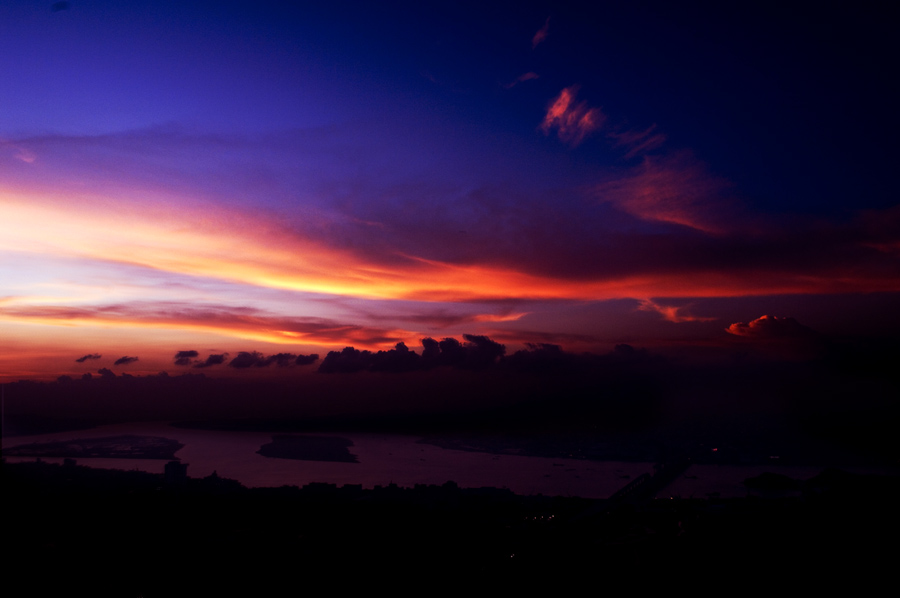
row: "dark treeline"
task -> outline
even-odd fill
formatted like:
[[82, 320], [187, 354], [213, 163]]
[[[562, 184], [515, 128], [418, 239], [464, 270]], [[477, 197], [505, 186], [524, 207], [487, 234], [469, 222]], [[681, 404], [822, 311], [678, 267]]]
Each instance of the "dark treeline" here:
[[574, 592], [599, 582], [615, 591], [656, 583], [667, 588], [688, 576], [693, 588], [720, 587], [737, 580], [749, 587], [768, 588], [796, 583], [819, 591], [846, 577], [861, 592], [877, 591], [891, 581], [895, 552], [885, 547], [900, 531], [894, 512], [899, 490], [897, 477], [853, 475], [831, 469], [806, 481], [765, 477], [747, 480], [748, 487], [791, 486], [767, 499], [757, 495], [734, 499], [600, 500], [567, 497], [519, 496], [501, 488], [462, 489], [453, 483], [405, 488], [392, 485], [372, 489], [324, 484], [249, 489], [220, 476], [166, 482], [163, 475], [31, 462], [0, 465], [6, 509], [14, 515], [5, 527], [7, 578], [27, 595], [52, 595], [84, 591], [93, 596], [277, 595], [292, 587], [335, 583], [369, 589], [374, 585], [465, 590], [487, 582], [508, 591], [569, 588]]

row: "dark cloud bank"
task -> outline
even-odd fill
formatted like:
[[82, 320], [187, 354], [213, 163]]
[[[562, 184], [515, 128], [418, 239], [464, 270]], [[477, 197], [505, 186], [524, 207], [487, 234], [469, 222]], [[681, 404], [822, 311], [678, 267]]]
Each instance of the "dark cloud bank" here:
[[174, 365], [186, 366], [191, 364], [193, 359], [197, 358], [200, 354], [194, 350], [187, 350], [183, 351], [178, 351], [174, 358]]
[[[310, 365], [319, 359], [319, 354], [299, 355], [288, 353], [280, 353], [267, 356], [255, 351], [240, 351], [228, 364], [229, 368], [244, 369], [256, 367], [262, 368], [272, 365], [283, 368], [294, 366]], [[199, 352], [195, 350], [183, 350], [176, 353], [173, 361], [174, 365], [183, 366], [192, 366], [196, 368], [207, 368], [225, 363], [229, 353], [217, 354], [211, 354], [204, 360], [198, 360]]]
[[526, 348], [507, 356], [505, 346], [486, 336], [463, 334], [464, 342], [451, 337], [438, 341], [432, 338], [423, 338], [421, 354], [411, 350], [403, 343], [397, 343], [394, 349], [374, 352], [347, 347], [340, 351], [329, 351], [317, 371], [328, 374], [363, 372], [386, 372], [397, 373], [434, 370], [440, 368], [448, 368], [478, 372], [497, 372], [538, 374], [556, 376], [575, 376], [607, 367], [611, 364], [626, 365], [661, 366], [664, 362], [660, 356], [653, 357], [644, 349], [637, 350], [626, 344], [617, 345], [613, 351], [605, 356], [588, 353], [576, 354], [563, 351], [559, 345], [544, 343], [528, 343]]
[[233, 368], [242, 369], [253, 367], [266, 367], [272, 365], [283, 368], [295, 365], [305, 365], [313, 363], [318, 359], [318, 354], [304, 355], [297, 355], [289, 353], [281, 353], [265, 356], [258, 352], [240, 352], [228, 365]]
[[198, 368], [205, 368], [210, 367], [224, 363], [228, 355], [227, 352], [223, 354], [212, 354], [208, 356], [206, 360], [202, 361], [196, 362], [193, 367]]

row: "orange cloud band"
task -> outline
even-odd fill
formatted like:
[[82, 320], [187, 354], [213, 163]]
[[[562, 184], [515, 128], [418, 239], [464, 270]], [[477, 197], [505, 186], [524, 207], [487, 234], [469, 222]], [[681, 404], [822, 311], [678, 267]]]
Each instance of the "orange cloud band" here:
[[39, 198], [0, 192], [4, 215], [0, 227], [0, 251], [86, 258], [100, 262], [132, 264], [167, 272], [218, 279], [261, 287], [364, 298], [401, 299], [434, 302], [452, 302], [491, 299], [564, 299], [597, 300], [618, 298], [751, 296], [756, 295], [899, 291], [900, 281], [892, 268], [866, 268], [852, 262], [820, 265], [816, 270], [777, 271], [764, 267], [734, 271], [725, 268], [705, 269], [687, 264], [685, 268], [634, 274], [621, 272], [589, 278], [567, 278], [526, 272], [514, 265], [454, 264], [399, 254], [389, 265], [366, 260], [356, 253], [306, 238], [271, 220], [222, 208], [213, 211], [164, 202], [126, 203], [126, 208], [102, 198]]

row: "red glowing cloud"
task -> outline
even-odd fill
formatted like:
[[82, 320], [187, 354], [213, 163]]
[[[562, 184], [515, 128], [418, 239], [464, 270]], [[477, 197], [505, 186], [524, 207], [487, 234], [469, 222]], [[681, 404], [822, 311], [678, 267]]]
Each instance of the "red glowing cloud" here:
[[793, 318], [780, 318], [776, 316], [765, 315], [747, 323], [733, 323], [725, 330], [730, 334], [738, 336], [761, 340], [778, 339], [808, 339], [813, 337], [817, 334], [811, 329], [802, 325]]
[[560, 140], [572, 146], [577, 146], [589, 135], [600, 128], [606, 119], [599, 108], [592, 108], [584, 101], [575, 101], [579, 86], [571, 86], [562, 90], [549, 106], [540, 128], [546, 135], [555, 130]]

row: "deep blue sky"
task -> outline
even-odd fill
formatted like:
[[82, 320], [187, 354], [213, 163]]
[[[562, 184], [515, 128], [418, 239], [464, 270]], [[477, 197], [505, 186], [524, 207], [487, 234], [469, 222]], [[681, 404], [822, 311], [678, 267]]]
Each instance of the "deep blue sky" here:
[[[887, 207], [895, 203], [887, 174], [896, 160], [898, 90], [889, 47], [896, 20], [873, 6], [815, 7], [778, 3], [728, 7], [715, 3], [489, 3], [390, 3], [96, 2], [75, 0], [67, 10], [52, 12], [49, 2], [6, 2], [0, 9], [0, 52], [4, 82], [0, 131], [5, 137], [43, 133], [106, 133], [172, 124], [222, 131], [275, 131], [360, 120], [412, 126], [468, 126], [486, 137], [531, 135], [549, 99], [565, 86], [581, 85], [581, 95], [617, 122], [640, 128], [656, 123], [673, 147], [689, 149], [766, 210], [839, 211], [848, 207]], [[506, 92], [501, 87], [527, 71], [541, 76]], [[531, 38], [549, 16], [548, 37], [532, 51]], [[603, 155], [610, 148], [597, 138], [582, 154]]]

